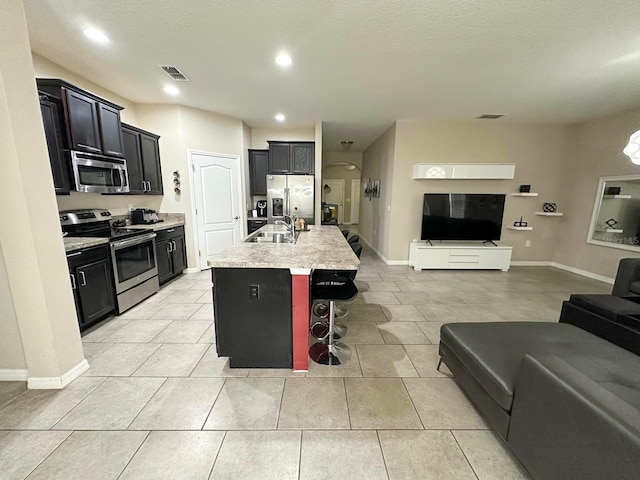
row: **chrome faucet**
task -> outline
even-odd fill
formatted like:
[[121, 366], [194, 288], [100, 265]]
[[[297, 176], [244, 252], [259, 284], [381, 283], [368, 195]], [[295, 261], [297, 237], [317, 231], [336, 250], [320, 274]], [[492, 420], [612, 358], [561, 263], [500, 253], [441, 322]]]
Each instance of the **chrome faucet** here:
[[286, 215], [283, 215], [284, 220], [288, 220], [289, 221], [276, 220], [273, 225], [280, 224], [284, 225], [288, 228], [291, 238], [295, 238], [295, 222], [292, 216]]

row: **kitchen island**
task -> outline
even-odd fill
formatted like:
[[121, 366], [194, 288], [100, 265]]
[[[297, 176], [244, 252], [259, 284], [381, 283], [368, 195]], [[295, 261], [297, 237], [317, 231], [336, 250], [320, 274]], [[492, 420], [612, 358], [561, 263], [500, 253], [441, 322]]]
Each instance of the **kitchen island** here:
[[[308, 230], [300, 232], [296, 243], [257, 243], [243, 242], [230, 247], [208, 258], [208, 265], [212, 267], [214, 310], [214, 319], [216, 323], [216, 343], [219, 356], [229, 356], [230, 367], [275, 368], [292, 368], [297, 371], [308, 370], [309, 324], [311, 313], [310, 280], [313, 270], [356, 270], [360, 262], [340, 231], [336, 226], [312, 226]], [[266, 225], [250, 236], [286, 231], [286, 227], [279, 225]]]

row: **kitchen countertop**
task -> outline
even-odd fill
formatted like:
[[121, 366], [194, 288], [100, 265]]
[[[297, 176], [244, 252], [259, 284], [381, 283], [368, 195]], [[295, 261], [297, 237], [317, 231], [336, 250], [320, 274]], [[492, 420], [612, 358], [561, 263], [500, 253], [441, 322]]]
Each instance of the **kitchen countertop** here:
[[165, 220], [159, 223], [151, 224], [127, 225], [127, 228], [136, 229], [141, 229], [157, 231], [166, 229], [178, 226], [183, 226], [185, 222], [184, 214], [177, 213], [173, 214], [158, 214], [159, 219], [160, 218]]
[[[301, 231], [295, 244], [279, 243], [238, 243], [208, 258], [208, 265], [212, 267], [229, 268], [288, 268], [342, 270], [356, 270], [360, 262], [337, 226], [327, 226], [309, 225], [309, 231]], [[259, 229], [258, 232], [281, 231], [286, 231], [284, 226], [269, 224]]]
[[65, 237], [63, 239], [66, 252], [69, 252], [81, 249], [95, 246], [108, 243], [110, 239], [99, 237], [100, 238], [90, 237]]

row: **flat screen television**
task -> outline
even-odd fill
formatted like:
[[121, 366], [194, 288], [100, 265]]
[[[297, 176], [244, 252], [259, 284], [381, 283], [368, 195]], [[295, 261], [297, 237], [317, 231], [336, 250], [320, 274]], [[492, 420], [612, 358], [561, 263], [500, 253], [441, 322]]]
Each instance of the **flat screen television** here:
[[491, 241], [500, 239], [504, 208], [505, 194], [424, 194], [421, 240], [470, 240]]

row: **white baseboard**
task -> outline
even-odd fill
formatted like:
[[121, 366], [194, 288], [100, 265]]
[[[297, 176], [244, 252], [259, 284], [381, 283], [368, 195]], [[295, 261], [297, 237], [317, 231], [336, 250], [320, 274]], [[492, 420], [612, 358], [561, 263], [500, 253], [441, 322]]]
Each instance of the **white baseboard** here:
[[389, 260], [374, 247], [371, 244], [371, 242], [360, 234], [360, 240], [373, 250], [386, 265], [409, 265], [409, 260]]
[[553, 266], [551, 261], [511, 261], [510, 264], [512, 266]]
[[198, 267], [194, 267], [196, 268], [187, 268], [185, 271], [185, 273], [198, 273], [202, 270]]
[[615, 280], [615, 279], [583, 270], [572, 267], [555, 262], [551, 262], [551, 266], [560, 269], [583, 276], [613, 285]]
[[0, 381], [28, 381], [28, 370], [18, 369], [0, 369]]
[[59, 377], [28, 377], [28, 383], [27, 387], [30, 389], [61, 389], [63, 388], [81, 375], [89, 368], [89, 364], [85, 358], [81, 362]]

